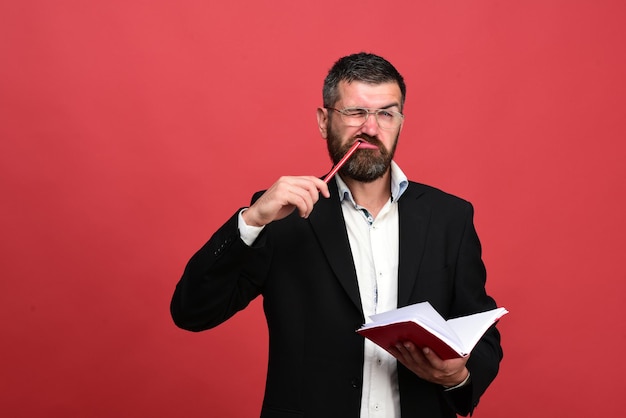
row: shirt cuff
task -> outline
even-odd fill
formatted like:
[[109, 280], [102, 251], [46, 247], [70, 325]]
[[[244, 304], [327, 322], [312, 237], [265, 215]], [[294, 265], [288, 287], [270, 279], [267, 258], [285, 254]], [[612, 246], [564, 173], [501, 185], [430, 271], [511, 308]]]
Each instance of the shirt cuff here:
[[445, 387], [444, 385], [444, 391], [449, 391], [460, 388], [468, 384], [470, 380], [470, 374], [468, 371], [468, 374], [466, 378], [460, 383], [454, 386], [450, 387]]
[[246, 224], [241, 214], [248, 208], [244, 208], [239, 212], [238, 219], [238, 226], [240, 237], [246, 245], [251, 246], [260, 234], [264, 227], [265, 226], [251, 226]]

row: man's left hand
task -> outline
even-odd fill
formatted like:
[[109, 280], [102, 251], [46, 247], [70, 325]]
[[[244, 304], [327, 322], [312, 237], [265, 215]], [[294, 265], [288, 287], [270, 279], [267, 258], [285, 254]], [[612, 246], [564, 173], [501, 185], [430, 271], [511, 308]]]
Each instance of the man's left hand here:
[[437, 356], [434, 351], [428, 348], [421, 349], [410, 342], [398, 343], [398, 344], [390, 349], [391, 354], [402, 364], [422, 379], [447, 387], [453, 387], [463, 382], [467, 377], [469, 372], [465, 366], [469, 357], [459, 358], [444, 360]]

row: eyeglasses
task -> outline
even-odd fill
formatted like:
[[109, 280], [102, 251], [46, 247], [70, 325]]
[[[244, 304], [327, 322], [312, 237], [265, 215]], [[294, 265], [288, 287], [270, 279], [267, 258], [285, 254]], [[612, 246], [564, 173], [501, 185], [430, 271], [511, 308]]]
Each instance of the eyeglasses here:
[[331, 110], [338, 112], [341, 116], [342, 121], [348, 126], [353, 127], [358, 127], [362, 126], [367, 122], [368, 118], [371, 114], [375, 115], [378, 125], [382, 129], [390, 130], [398, 128], [403, 121], [404, 117], [402, 113], [386, 109], [371, 109], [354, 107], [352, 108], [338, 109], [330, 107], [325, 108]]

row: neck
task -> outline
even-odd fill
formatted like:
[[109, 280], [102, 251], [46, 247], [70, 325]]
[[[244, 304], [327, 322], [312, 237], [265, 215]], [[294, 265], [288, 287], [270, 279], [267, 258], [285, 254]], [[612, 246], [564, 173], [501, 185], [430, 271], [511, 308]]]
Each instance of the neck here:
[[360, 182], [350, 178], [343, 179], [350, 191], [356, 203], [365, 208], [375, 217], [387, 202], [391, 195], [391, 175], [389, 169], [382, 177], [371, 182]]

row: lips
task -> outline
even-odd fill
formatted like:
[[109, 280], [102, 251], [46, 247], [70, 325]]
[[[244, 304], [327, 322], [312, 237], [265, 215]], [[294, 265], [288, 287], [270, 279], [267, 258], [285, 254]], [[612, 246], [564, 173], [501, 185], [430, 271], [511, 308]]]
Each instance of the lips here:
[[375, 145], [368, 142], [362, 141], [360, 141], [359, 149], [377, 149], [379, 148]]

